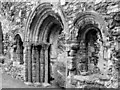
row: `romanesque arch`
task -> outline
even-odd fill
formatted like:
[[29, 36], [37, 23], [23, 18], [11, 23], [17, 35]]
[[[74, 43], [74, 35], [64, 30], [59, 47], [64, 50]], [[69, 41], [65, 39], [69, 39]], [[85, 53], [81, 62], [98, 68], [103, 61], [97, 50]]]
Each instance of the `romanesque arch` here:
[[76, 74], [79, 75], [85, 74], [86, 75], [94, 72], [94, 71], [99, 69], [100, 68], [99, 65], [104, 60], [103, 55], [103, 47], [105, 40], [105, 38], [108, 34], [106, 24], [101, 16], [95, 12], [91, 11], [85, 11], [87, 12], [82, 12], [78, 14], [76, 19], [74, 21], [75, 28], [78, 30], [78, 34], [76, 38], [77, 38], [76, 40], [77, 44], [77, 48], [76, 55], [74, 59], [76, 59], [75, 65], [74, 65], [76, 69]]
[[26, 29], [25, 40], [24, 46], [25, 44], [24, 54], [25, 68], [26, 68], [25, 73], [26, 82], [37, 83], [50, 83], [51, 77], [53, 78], [51, 73], [53, 64], [57, 61], [57, 53], [58, 43], [57, 45], [58, 38], [61, 33], [63, 29], [63, 23], [59, 14], [54, 12], [52, 9], [53, 7], [54, 6], [49, 3], [43, 3], [39, 5], [35, 8], [35, 9], [30, 15], [28, 18]]
[[21, 64], [23, 64], [24, 63], [23, 58], [23, 42], [20, 35], [18, 34], [16, 34], [14, 38], [15, 42], [14, 45], [15, 43], [14, 52], [13, 52], [15, 56], [16, 54], [16, 60]]
[[3, 47], [4, 49], [3, 42], [3, 33], [1, 23], [0, 24], [0, 54], [3, 54]]

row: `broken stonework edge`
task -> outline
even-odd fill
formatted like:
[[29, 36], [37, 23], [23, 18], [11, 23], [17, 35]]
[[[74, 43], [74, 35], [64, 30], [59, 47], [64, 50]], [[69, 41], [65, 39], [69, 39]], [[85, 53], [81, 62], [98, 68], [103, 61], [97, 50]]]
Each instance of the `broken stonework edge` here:
[[33, 86], [33, 83], [29, 82], [24, 82], [25, 84], [29, 86]]
[[39, 87], [43, 85], [39, 82], [35, 82], [34, 85], [35, 87]]
[[82, 81], [89, 80], [89, 76], [80, 76], [76, 75], [75, 77], [74, 75], [74, 79]]
[[48, 83], [43, 83], [42, 86], [47, 87], [52, 86]]

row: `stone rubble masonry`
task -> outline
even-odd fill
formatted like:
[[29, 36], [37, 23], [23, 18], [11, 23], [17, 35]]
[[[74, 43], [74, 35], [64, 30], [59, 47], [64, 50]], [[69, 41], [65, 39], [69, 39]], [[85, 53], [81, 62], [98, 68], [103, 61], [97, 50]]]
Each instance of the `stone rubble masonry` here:
[[[120, 60], [120, 26], [119, 21], [120, 23], [120, 0], [65, 0], [69, 2], [68, 3], [64, 5], [62, 5], [62, 9], [65, 14], [65, 19], [68, 25], [69, 32], [70, 34], [68, 40], [72, 40], [75, 42], [75, 38], [78, 34], [78, 32], [75, 27], [74, 24], [74, 20], [78, 17], [79, 13], [86, 11], [94, 11], [98, 13], [104, 20], [107, 26], [107, 29], [109, 33], [109, 35], [105, 37], [106, 41], [104, 44], [104, 48], [106, 48], [106, 52], [104, 49], [105, 55], [105, 59], [110, 62], [104, 64], [109, 64], [112, 62], [112, 60]], [[34, 61], [32, 61], [33, 59], [31, 58], [35, 58], [34, 55], [34, 54], [37, 55], [36, 53], [38, 53], [36, 48], [35, 46], [33, 50], [32, 48], [32, 53], [35, 53], [31, 55], [30, 54], [30, 52], [29, 52], [31, 48], [29, 44], [30, 43], [28, 43], [24, 45], [24, 52], [24, 56], [25, 68], [23, 69], [26, 69], [25, 72], [26, 70], [25, 74], [21, 74], [24, 76], [22, 77], [26, 77], [25, 80], [26, 78], [25, 82], [33, 82], [31, 81], [32, 79], [34, 83], [35, 82], [44, 81], [43, 77], [47, 77], [48, 72], [45, 72], [44, 74], [44, 70], [47, 70], [48, 66], [47, 68], [48, 65], [45, 65], [45, 68], [44, 66], [41, 62], [37, 61], [39, 59], [34, 59]], [[80, 84], [84, 83], [81, 81], [83, 80], [78, 80], [76, 76], [75, 75], [74, 79], [71, 72], [71, 76], [68, 77], [68, 81], [70, 81], [69, 84], [67, 81], [68, 85], [70, 85], [74, 87], [80, 87]], [[70, 59], [70, 62], [71, 64], [74, 58], [74, 54], [73, 56], [75, 50], [74, 49], [70, 49], [70, 56], [66, 57]], [[104, 82], [107, 88], [107, 84], [111, 83], [110, 81], [106, 82], [102, 81], [101, 82], [96, 80], [96, 81], [101, 83], [104, 84]], [[22, 29], [14, 31], [19, 32], [23, 31], [22, 34], [22, 39], [25, 35], [24, 34], [24, 30], [20, 30]], [[115, 52], [116, 50], [117, 52], [117, 57], [119, 58], [113, 57], [113, 52]], [[112, 85], [108, 85], [108, 87], [119, 87], [111, 84]], [[83, 78], [92, 80], [89, 78], [87, 78], [83, 76], [80, 77]], [[70, 84], [72, 83], [71, 80], [73, 80], [73, 83], [75, 83], [75, 85]], [[34, 9], [34, 8], [36, 4], [34, 4], [32, 9]], [[69, 69], [71, 69], [71, 67], [73, 66], [69, 65]], [[76, 43], [73, 43], [74, 45], [71, 46], [76, 46], [76, 45]], [[27, 70], [29, 69], [26, 67], [31, 67], [33, 68], [28, 68], [31, 70]], [[37, 66], [35, 68], [35, 65], [37, 62]], [[108, 65], [108, 68], [106, 69], [109, 69], [110, 65]], [[39, 72], [39, 69], [40, 69], [42, 73]], [[46, 61], [48, 57], [46, 57], [45, 59]], [[40, 77], [36, 75], [40, 75], [42, 77]], [[39, 64], [41, 67], [42, 68], [39, 68]], [[46, 81], [44, 82], [47, 82], [47, 79], [45, 79]], [[24, 29], [26, 28], [21, 27]], [[3, 28], [5, 26], [4, 24]], [[46, 53], [48, 53], [47, 50]], [[119, 13], [119, 14], [115, 14], [118, 13]], [[25, 27], [24, 24], [23, 26]], [[42, 53], [41, 56], [42, 58]], [[118, 73], [120, 74], [119, 71]], [[39, 73], [41, 74], [36, 74]], [[118, 81], [119, 82], [120, 84], [120, 81]], [[107, 38], [108, 36], [108, 40]], [[115, 47], [115, 51], [114, 50]], [[27, 56], [28, 54], [29, 56]], [[37, 57], [39, 57], [38, 55]], [[59, 56], [58, 58], [60, 58]], [[33, 72], [30, 72], [31, 71]], [[114, 79], [114, 76], [113, 77]], [[120, 80], [120, 77], [119, 78]], [[36, 81], [37, 80], [39, 81]]]
[[[120, 2], [119, 0], [113, 1], [112, 0], [108, 2], [104, 0], [104, 2], [101, 2], [96, 4], [92, 3], [93, 4], [83, 1], [84, 2], [77, 0], [71, 0], [73, 1], [69, 2], [64, 6], [63, 5], [63, 10], [65, 13], [67, 19], [66, 19], [68, 24], [69, 30], [71, 33], [70, 37], [71, 36], [70, 40], [72, 37], [72, 36], [76, 35], [73, 33], [74, 35], [72, 35], [72, 32], [75, 30], [73, 23], [74, 20], [78, 14], [79, 13], [83, 11], [90, 11], [88, 10], [92, 11], [91, 10], [96, 12], [99, 13], [100, 17], [101, 15], [107, 25], [108, 32], [111, 32], [114, 31], [115, 28], [117, 28], [115, 32], [118, 33], [119, 29], [119, 27], [120, 25], [116, 25], [119, 24], [117, 22], [113, 22], [114, 20], [114, 18], [113, 17], [117, 14], [115, 13], [119, 13], [120, 12], [119, 5], [120, 7]], [[109, 55], [107, 59], [108, 60], [110, 60], [111, 61], [113, 57], [111, 58], [110, 58], [113, 52], [114, 51], [111, 51], [111, 43], [108, 47], [108, 51], [109, 50], [112, 52]], [[118, 44], [116, 45], [120, 45], [119, 44], [118, 40], [113, 40], [111, 41], [105, 42], [105, 44], [113, 42]], [[117, 47], [116, 50], [119, 50], [120, 49], [119, 46], [113, 45], [113, 48]], [[116, 38], [120, 35], [116, 36], [111, 36], [111, 34], [109, 33], [111, 38], [112, 37]], [[108, 53], [104, 53], [108, 55], [109, 52], [106, 52]], [[119, 86], [114, 86], [113, 84], [113, 87], [117, 87]], [[109, 84], [108, 86], [112, 87], [112, 85], [110, 86]], [[117, 20], [119, 19], [118, 17], [117, 19]], [[115, 25], [113, 25], [114, 23]], [[118, 16], [119, 17], [120, 17], [120, 16]]]

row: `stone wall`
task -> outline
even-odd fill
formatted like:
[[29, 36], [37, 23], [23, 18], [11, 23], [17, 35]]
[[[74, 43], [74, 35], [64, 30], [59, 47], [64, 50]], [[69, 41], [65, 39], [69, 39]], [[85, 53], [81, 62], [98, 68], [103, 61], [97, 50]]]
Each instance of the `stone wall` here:
[[[106, 73], [107, 72], [105, 76], [97, 78], [98, 82], [96, 83], [103, 84], [103, 86], [110, 88], [115, 87], [115, 88], [118, 87], [118, 71], [115, 67], [114, 68], [115, 64], [114, 62], [118, 62], [119, 60], [115, 55], [117, 50], [119, 50], [119, 45], [118, 47], [119, 40], [117, 39], [119, 36], [119, 17], [119, 6], [120, 2], [118, 1], [108, 1], [110, 2], [105, 1], [97, 3], [91, 2], [81, 2], [77, 0], [73, 0], [73, 1], [67, 3], [63, 8], [66, 15], [68, 24], [69, 26], [69, 30], [71, 34], [69, 39], [75, 40], [73, 39], [78, 31], [76, 30], [75, 32], [74, 21], [77, 17], [78, 14], [79, 16], [79, 13], [87, 11], [94, 11], [98, 13], [104, 19], [106, 26], [108, 34], [105, 33], [105, 32], [102, 34], [107, 36], [103, 38], [108, 40], [105, 40], [103, 46], [104, 51], [103, 55], [104, 57], [102, 61], [105, 63], [101, 64], [100, 63], [100, 68], [102, 64], [102, 71], [103, 69]], [[89, 81], [94, 83], [95, 82], [91, 80], [94, 79], [90, 76], [87, 77], [83, 76], [79, 77], [76, 76], [75, 78], [77, 78], [76, 81], [76, 82], [70, 82], [75, 84], [69, 86], [76, 87], [82, 87], [82, 84], [84, 88], [86, 84], [81, 81], [85, 81], [86, 83], [90, 82]], [[102, 78], [106, 78], [107, 79], [108, 76], [109, 78], [108, 82], [107, 80], [102, 80]], [[71, 76], [71, 81], [75, 81], [73, 78], [74, 76], [75, 75]], [[79, 78], [86, 78], [84, 79], [80, 79], [79, 81]], [[112, 79], [115, 83], [113, 85]], [[110, 69], [112, 69], [111, 73], [110, 70]], [[102, 74], [97, 75], [99, 76]], [[114, 32], [114, 36], [113, 34]], [[113, 73], [114, 71], [114, 75]], [[78, 86], [77, 84], [78, 82]], [[87, 83], [86, 85], [87, 87]], [[87, 78], [89, 79], [86, 79]]]
[[[63, 52], [57, 58], [59, 59], [60, 63], [63, 62], [66, 66], [66, 59], [68, 62], [67, 66], [63, 68], [70, 72], [69, 73], [69, 74], [66, 79], [66, 71], [64, 69], [63, 72], [62, 79], [65, 84], [60, 85], [60, 86], [69, 87], [90, 87], [90, 85], [94, 87], [95, 87], [95, 83], [97, 88], [98, 87], [117, 88], [118, 86], [118, 74], [120, 69], [119, 65], [120, 55], [119, 51], [120, 49], [119, 47], [120, 43], [120, 23], [120, 10], [119, 4], [120, 6], [120, 1], [118, 0], [108, 0], [110, 1], [105, 0], [97, 2], [97, 0], [96, 1], [92, 0], [83, 1], [79, 0], [71, 0], [60, 7], [65, 15], [61, 18], [65, 19], [67, 23], [65, 27], [69, 28], [67, 29], [69, 30], [64, 30], [63, 36], [64, 35], [66, 36], [62, 39], [65, 39], [65, 42], [61, 42], [66, 48], [63, 49], [67, 51], [61, 51], [60, 49], [60, 53]], [[89, 12], [93, 13], [94, 12], [98, 14], [104, 21], [106, 29], [102, 31], [103, 39], [103, 44], [101, 45], [102, 49], [100, 49], [104, 52], [100, 52], [102, 56], [98, 59], [102, 58], [99, 63], [99, 67], [102, 72], [96, 74], [88, 75], [77, 75], [73, 73], [74, 70], [72, 62], [74, 62], [75, 57], [76, 53], [75, 50], [78, 46], [75, 44], [77, 43], [76, 39], [79, 33], [78, 30], [75, 25], [75, 21], [79, 16], [83, 12]], [[17, 4], [11, 3], [3, 3], [2, 9], [2, 13], [1, 13], [4, 18], [2, 22], [3, 27], [3, 31], [8, 31], [7, 33], [13, 38], [8, 41], [11, 42], [12, 40], [12, 42], [9, 47], [11, 47], [14, 42], [13, 37], [14, 38], [16, 34], [20, 34], [24, 44], [24, 35], [25, 27], [30, 12], [33, 11], [35, 6], [40, 3], [34, 2], [30, 3], [26, 2], [28, 3], [15, 3]], [[84, 47], [84, 43], [81, 43], [81, 48], [85, 48]], [[11, 7], [7, 8], [3, 5], [7, 5]], [[58, 80], [58, 83], [61, 84], [61, 80]], [[55, 66], [59, 68], [59, 63]], [[82, 52], [82, 49], [80, 49], [78, 52]], [[77, 53], [79, 57], [85, 56], [83, 55], [81, 56]], [[22, 73], [22, 77], [25, 77], [24, 73], [23, 75]], [[101, 75], [105, 72], [106, 72], [105, 75]], [[59, 77], [58, 73], [55, 74]], [[62, 68], [63, 64], [61, 64]], [[67, 45], [67, 46], [64, 45], [68, 44]], [[68, 48], [68, 50], [65, 49]], [[61, 57], [64, 56], [64, 58]], [[92, 20], [87, 20], [90, 21]], [[67, 67], [68, 69], [65, 68]], [[81, 78], [83, 79], [78, 79]]]

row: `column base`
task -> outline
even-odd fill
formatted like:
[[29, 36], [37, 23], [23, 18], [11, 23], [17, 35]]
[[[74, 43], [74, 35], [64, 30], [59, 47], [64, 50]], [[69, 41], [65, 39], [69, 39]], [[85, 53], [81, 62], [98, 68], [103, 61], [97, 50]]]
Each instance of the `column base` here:
[[39, 82], [35, 82], [34, 85], [35, 87], [39, 87], [43, 85]]
[[26, 85], [31, 86], [34, 84], [31, 82], [24, 82]]
[[47, 87], [51, 86], [51, 84], [47, 83], [42, 83], [42, 86]]

